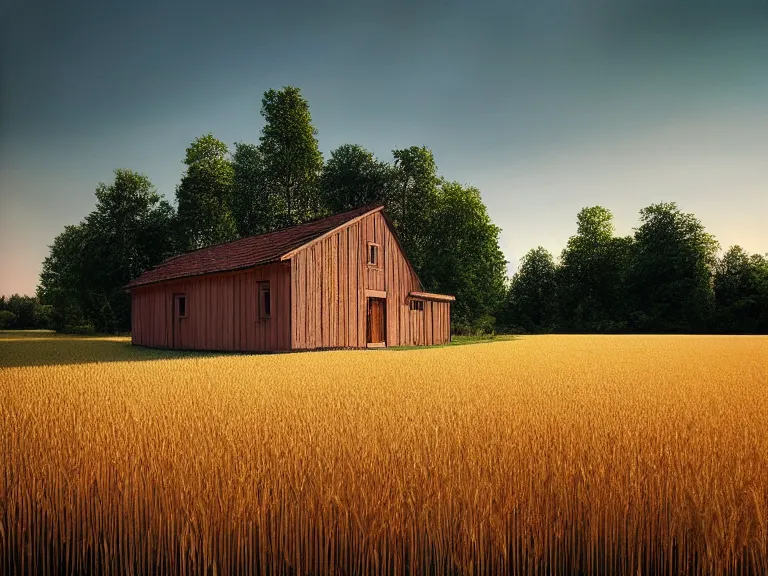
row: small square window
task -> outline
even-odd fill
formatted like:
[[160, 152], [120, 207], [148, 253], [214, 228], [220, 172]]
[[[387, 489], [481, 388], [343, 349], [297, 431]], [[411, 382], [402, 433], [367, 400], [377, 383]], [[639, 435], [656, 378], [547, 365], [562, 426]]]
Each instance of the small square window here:
[[271, 299], [269, 282], [259, 282], [259, 313], [261, 319], [269, 319], [271, 314]]
[[415, 311], [419, 311], [423, 312], [424, 308], [424, 301], [422, 300], [411, 300], [410, 303], [410, 310]]
[[379, 245], [372, 243], [368, 243], [368, 264], [374, 266], [378, 265], [378, 253]]

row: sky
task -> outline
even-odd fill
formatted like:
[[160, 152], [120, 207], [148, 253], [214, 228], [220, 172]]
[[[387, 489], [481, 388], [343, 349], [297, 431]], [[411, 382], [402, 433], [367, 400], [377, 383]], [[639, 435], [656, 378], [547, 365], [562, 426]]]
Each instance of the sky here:
[[480, 188], [492, 219], [502, 230], [500, 241], [512, 274], [521, 256], [539, 244], [558, 256], [576, 227], [576, 215], [582, 207], [600, 204], [614, 212], [617, 235], [632, 234], [642, 208], [656, 202], [673, 202], [699, 218], [725, 249], [737, 243], [752, 253], [768, 253], [768, 2], [745, 0], [525, 0], [453, 2], [350, 1], [273, 3], [138, 0], [111, 2], [74, 0], [64, 3], [6, 0], [0, 4], [0, 294], [34, 293], [47, 249], [66, 224], [76, 224], [94, 208], [96, 185], [111, 181], [116, 167], [143, 172], [170, 201], [183, 171], [184, 150], [195, 137], [210, 132], [230, 146], [239, 141], [257, 143], [261, 127], [260, 104], [264, 90], [297, 85], [308, 100], [324, 157], [342, 143], [359, 143], [387, 161], [393, 149], [423, 144], [433, 151], [441, 176]]

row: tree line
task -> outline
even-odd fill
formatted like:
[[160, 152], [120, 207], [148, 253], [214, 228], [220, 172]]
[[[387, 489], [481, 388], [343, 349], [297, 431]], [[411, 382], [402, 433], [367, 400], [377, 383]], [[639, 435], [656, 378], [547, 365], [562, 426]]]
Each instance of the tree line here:
[[577, 216], [577, 233], [571, 237], [557, 262], [542, 246], [531, 250], [521, 260], [519, 269], [510, 282], [505, 302], [498, 316], [498, 326], [502, 331], [540, 333], [554, 332], [593, 333], [724, 333], [768, 334], [768, 255], [749, 254], [739, 246], [732, 246], [718, 259], [719, 244], [694, 215], [685, 213], [674, 203], [659, 203], [640, 210], [640, 225], [631, 236], [615, 237], [612, 212], [602, 206], [583, 208]]
[[383, 204], [409, 257], [426, 290], [456, 295], [452, 310], [452, 329], [455, 333], [494, 332], [768, 332], [768, 266], [764, 257], [733, 247], [717, 260], [718, 244], [693, 215], [683, 213], [673, 204], [652, 205], [641, 211], [641, 224], [632, 237], [615, 237], [611, 212], [603, 207], [584, 208], [577, 217], [577, 234], [569, 240], [558, 262], [542, 247], [528, 252], [511, 281], [506, 275], [506, 262], [499, 246], [500, 229], [493, 224], [477, 188], [441, 178], [431, 151], [422, 145], [393, 150], [391, 162], [380, 160], [360, 144], [343, 144], [323, 159], [307, 102], [297, 87], [266, 91], [260, 104], [264, 124], [257, 143], [236, 142], [232, 149], [209, 133], [194, 139], [183, 156], [185, 170], [175, 191], [175, 207], [163, 198], [144, 174], [124, 169], [115, 170], [113, 182], [96, 187], [96, 208], [78, 224], [67, 226], [55, 239], [43, 264], [35, 304], [44, 307], [38, 322], [60, 331], [126, 332], [130, 330], [130, 300], [123, 287], [134, 278], [169, 257], [189, 250], [275, 230], [364, 205]]
[[439, 177], [432, 152], [422, 145], [393, 150], [392, 162], [381, 161], [359, 144], [343, 144], [323, 159], [307, 102], [297, 87], [265, 91], [260, 110], [265, 122], [257, 144], [236, 141], [232, 149], [209, 133], [195, 139], [186, 150], [183, 162], [186, 168], [175, 191], [176, 207], [165, 201], [145, 175], [124, 168], [114, 171], [114, 182], [96, 187], [96, 208], [78, 224], [67, 226], [55, 239], [43, 264], [37, 294], [39, 302], [49, 307], [50, 327], [63, 331], [124, 332], [130, 330], [130, 300], [123, 287], [134, 278], [169, 257], [190, 250], [268, 232], [365, 205], [383, 204], [409, 257], [426, 289], [458, 297], [452, 314], [456, 332], [493, 331], [495, 314], [505, 297], [506, 263], [497, 239], [501, 230], [492, 223], [478, 189]]
[[49, 327], [50, 323], [51, 306], [42, 305], [36, 297], [14, 294], [9, 297], [0, 296], [0, 330], [13, 329], [45, 329]]

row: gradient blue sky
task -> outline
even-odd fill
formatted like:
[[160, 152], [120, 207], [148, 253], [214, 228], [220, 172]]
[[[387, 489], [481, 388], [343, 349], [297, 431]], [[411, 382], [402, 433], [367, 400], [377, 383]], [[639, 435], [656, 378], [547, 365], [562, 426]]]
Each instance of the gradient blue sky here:
[[725, 248], [737, 242], [750, 252], [768, 252], [768, 3], [743, 0], [550, 0], [498, 2], [348, 2], [273, 4], [214, 2], [94, 2], [41, 3], [9, 0], [0, 9], [0, 294], [33, 293], [47, 248], [65, 224], [77, 223], [94, 207], [96, 184], [110, 181], [116, 167], [144, 172], [171, 201], [182, 171], [183, 150], [195, 137], [210, 131], [231, 146], [236, 141], [257, 142], [262, 122], [259, 111], [263, 91], [289, 84], [299, 86], [309, 101], [324, 156], [344, 142], [360, 143], [388, 161], [393, 148], [424, 144], [433, 150], [442, 176], [480, 187], [492, 218], [503, 230], [501, 240], [512, 273], [525, 251], [540, 244], [557, 255], [575, 230], [575, 215], [582, 206], [601, 204], [614, 211], [618, 234], [631, 234], [641, 208], [657, 201], [673, 201], [698, 216]]

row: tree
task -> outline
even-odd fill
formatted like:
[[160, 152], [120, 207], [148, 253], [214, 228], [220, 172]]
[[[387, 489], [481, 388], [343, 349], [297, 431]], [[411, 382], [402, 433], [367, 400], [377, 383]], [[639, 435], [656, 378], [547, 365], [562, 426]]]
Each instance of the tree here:
[[31, 329], [36, 328], [36, 320], [35, 313], [37, 306], [36, 298], [13, 293], [4, 304], [3, 309], [13, 314], [15, 318], [9, 327], [16, 329]]
[[16, 321], [16, 315], [8, 310], [0, 310], [0, 330], [11, 329], [15, 327]]
[[[425, 227], [423, 241], [427, 257], [423, 259], [417, 272], [427, 290], [456, 295], [456, 300], [452, 306], [452, 321], [457, 332], [490, 331], [494, 328], [495, 315], [503, 299], [506, 263], [498, 244], [499, 228], [493, 224], [483, 203], [478, 189], [464, 186], [455, 182], [443, 182], [435, 192], [433, 213], [422, 216], [425, 220], [429, 216], [429, 225]], [[414, 204], [414, 211], [422, 208]]]
[[176, 197], [178, 205], [178, 230], [180, 246], [184, 250], [190, 250], [232, 240], [237, 238], [237, 226], [231, 210], [234, 171], [231, 163], [227, 158], [228, 150], [225, 144], [208, 133], [194, 140], [187, 149], [184, 162], [187, 168], [176, 191]]
[[716, 264], [713, 286], [716, 310], [714, 325], [715, 330], [727, 333], [768, 333], [768, 259], [758, 254], [751, 256], [739, 246], [732, 246]]
[[117, 169], [113, 184], [100, 183], [96, 190], [97, 203], [96, 208], [86, 219], [86, 238], [89, 264], [84, 272], [88, 295], [83, 303], [87, 315], [97, 329], [104, 332], [126, 331], [130, 329], [130, 301], [123, 287], [139, 275], [175, 252], [172, 231], [174, 216], [173, 209], [159, 194], [146, 176], [129, 170]]
[[109, 252], [121, 275], [119, 282], [128, 282], [167, 257], [175, 253], [177, 247], [173, 242], [171, 231], [175, 215], [172, 207], [158, 192], [146, 175], [124, 169], [116, 169], [113, 184], [100, 183], [96, 189], [96, 209], [86, 218], [86, 222], [94, 235], [103, 243], [109, 242]]
[[631, 276], [633, 300], [633, 328], [642, 331], [677, 332], [704, 332], [713, 310], [714, 296], [711, 281], [715, 266], [718, 244], [694, 215], [683, 213], [675, 203], [659, 203], [645, 208], [640, 212], [641, 226], [636, 229]]
[[49, 254], [43, 261], [37, 293], [38, 298], [43, 304], [51, 306], [50, 321], [52, 330], [64, 331], [71, 327], [86, 324], [82, 303], [86, 289], [84, 282], [86, 249], [86, 234], [85, 223], [76, 225], [69, 225], [55, 238], [53, 243], [49, 248]]
[[512, 278], [507, 294], [500, 323], [508, 331], [520, 330], [531, 333], [555, 331], [557, 327], [557, 267], [553, 255], [540, 246], [529, 251], [521, 260], [518, 270]]
[[49, 328], [50, 324], [50, 307], [41, 304], [37, 297], [15, 294], [7, 298], [4, 296], [0, 296], [0, 316], [2, 316], [2, 320], [0, 320], [0, 328], [21, 330], [32, 329], [42, 329]]
[[321, 199], [331, 213], [337, 213], [367, 205], [386, 203], [387, 194], [392, 178], [392, 170], [389, 165], [376, 159], [373, 154], [361, 146], [353, 144], [344, 144], [331, 152], [331, 157], [324, 165], [320, 181]]
[[614, 238], [613, 214], [607, 209], [600, 206], [582, 208], [577, 217], [577, 234], [571, 237], [561, 255], [561, 265], [558, 272], [560, 315], [564, 329], [571, 331], [611, 331], [627, 329], [625, 304], [627, 296], [626, 282], [631, 256], [631, 238]]
[[426, 147], [413, 146], [407, 149], [393, 150], [395, 161], [389, 198], [387, 207], [405, 250], [417, 270], [421, 270], [426, 261], [426, 241], [436, 208], [438, 186], [439, 182], [436, 165], [432, 152]]
[[258, 146], [245, 143], [236, 143], [232, 160], [233, 170], [233, 190], [231, 202], [231, 209], [239, 237], [243, 237], [270, 232], [280, 226], [276, 218], [279, 208], [278, 203], [279, 199], [270, 190], [266, 183], [263, 156]]
[[35, 327], [39, 329], [51, 329], [52, 317], [53, 310], [52, 306], [41, 304], [38, 298], [35, 310]]
[[303, 97], [298, 88], [288, 86], [279, 91], [267, 90], [262, 100], [261, 114], [266, 122], [261, 133], [259, 149], [261, 153], [265, 185], [271, 193], [275, 194], [280, 203], [275, 206], [275, 218], [281, 226], [292, 226], [322, 215], [326, 212], [321, 204], [318, 187], [318, 181], [323, 165], [323, 160], [316, 137], [317, 131], [312, 125], [308, 102]]
[[173, 237], [174, 210], [156, 191], [146, 176], [127, 170], [116, 170], [114, 182], [109, 185], [100, 183], [96, 189], [97, 207], [78, 226], [68, 226], [55, 240], [49, 255], [44, 261], [38, 291], [41, 303], [51, 306], [50, 315], [54, 329], [61, 330], [88, 324], [103, 332], [125, 331], [130, 329], [130, 301], [123, 287], [130, 281], [175, 252]]

